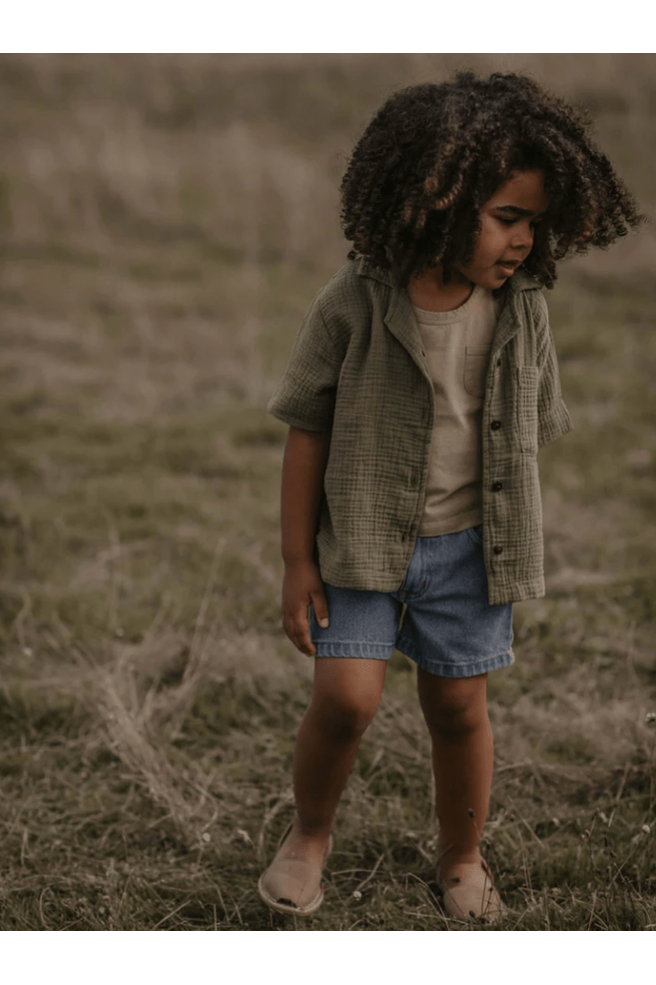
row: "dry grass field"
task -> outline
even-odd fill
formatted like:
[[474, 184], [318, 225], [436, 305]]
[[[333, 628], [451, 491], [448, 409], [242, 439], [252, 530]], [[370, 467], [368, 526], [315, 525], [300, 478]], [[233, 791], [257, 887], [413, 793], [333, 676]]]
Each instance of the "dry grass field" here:
[[[285, 429], [264, 411], [306, 306], [347, 254], [338, 224], [337, 185], [350, 145], [388, 92], [414, 81], [443, 78], [458, 67], [525, 69], [590, 111], [598, 137], [649, 215], [655, 204], [656, 59], [654, 55], [4, 56], [0, 57], [1, 386], [0, 445], [0, 823], [4, 850], [0, 889], [0, 930], [459, 930], [442, 913], [435, 878], [436, 827], [431, 795], [428, 740], [414, 691], [414, 669], [399, 653], [392, 659], [380, 712], [368, 731], [339, 812], [323, 908], [305, 923], [269, 913], [256, 895], [257, 878], [291, 812], [290, 768], [294, 734], [308, 698], [312, 667], [283, 636], [279, 615], [278, 488]], [[497, 761], [486, 851], [510, 910], [500, 930], [656, 930], [656, 660], [656, 388], [656, 230], [652, 224], [608, 252], [566, 264], [549, 300], [564, 390], [576, 431], [542, 452], [548, 596], [516, 606], [516, 664], [489, 679]]]

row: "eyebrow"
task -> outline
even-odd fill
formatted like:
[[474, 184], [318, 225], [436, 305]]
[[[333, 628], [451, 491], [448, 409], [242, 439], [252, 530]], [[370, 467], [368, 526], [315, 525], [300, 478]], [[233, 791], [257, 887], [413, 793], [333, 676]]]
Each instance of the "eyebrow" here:
[[533, 215], [537, 218], [542, 218], [545, 214], [545, 212], [539, 213], [533, 213], [529, 210], [523, 209], [519, 207], [510, 205], [495, 206], [495, 210], [504, 212], [519, 216], [529, 216]]

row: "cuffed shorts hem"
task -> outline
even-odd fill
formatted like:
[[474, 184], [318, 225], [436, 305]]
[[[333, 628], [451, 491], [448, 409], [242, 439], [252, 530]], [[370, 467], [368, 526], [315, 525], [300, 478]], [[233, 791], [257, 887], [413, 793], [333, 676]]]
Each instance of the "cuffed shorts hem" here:
[[369, 644], [359, 642], [348, 642], [316, 643], [317, 651], [317, 657], [362, 658], [389, 660], [395, 649], [386, 644]]
[[419, 667], [429, 673], [437, 676], [453, 678], [466, 678], [481, 675], [513, 664], [515, 659], [512, 648], [496, 656], [467, 663], [439, 662], [429, 660], [419, 654], [415, 647], [404, 640], [400, 640], [398, 644], [399, 651], [413, 661]]

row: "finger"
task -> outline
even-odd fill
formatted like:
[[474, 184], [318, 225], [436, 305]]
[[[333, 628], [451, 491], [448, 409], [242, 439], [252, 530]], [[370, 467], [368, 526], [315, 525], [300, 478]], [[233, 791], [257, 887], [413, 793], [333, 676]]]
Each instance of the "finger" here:
[[324, 591], [321, 589], [311, 593], [311, 599], [314, 610], [315, 617], [322, 628], [328, 628], [329, 624], [329, 615], [327, 603]]
[[297, 636], [299, 641], [297, 645], [301, 651], [308, 656], [312, 656], [316, 655], [316, 648], [311, 640], [308, 610], [306, 606], [297, 614], [296, 627]]
[[316, 655], [316, 650], [312, 643], [310, 636], [307, 615], [303, 618], [303, 612], [296, 614], [289, 614], [283, 620], [284, 629], [288, 637], [297, 649], [305, 655], [310, 656]]

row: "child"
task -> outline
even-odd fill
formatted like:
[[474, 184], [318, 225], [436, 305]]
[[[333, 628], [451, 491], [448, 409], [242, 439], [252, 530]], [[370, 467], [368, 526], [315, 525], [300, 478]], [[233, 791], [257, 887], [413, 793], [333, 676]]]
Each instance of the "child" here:
[[364, 731], [379, 704], [387, 661], [396, 647], [417, 663], [419, 702], [430, 733], [440, 833], [438, 878], [448, 916], [496, 918], [503, 908], [478, 847], [489, 804], [494, 745], [486, 707], [487, 672], [512, 663], [512, 602], [544, 595], [541, 507], [536, 458], [538, 446], [563, 435], [572, 427], [560, 390], [556, 358], [541, 286], [554, 286], [557, 260], [591, 246], [606, 246], [641, 222], [634, 203], [607, 160], [592, 144], [574, 110], [526, 77], [498, 73], [485, 80], [464, 72], [448, 83], [413, 86], [392, 96], [373, 119], [354, 151], [341, 185], [343, 228], [353, 246], [348, 262], [317, 295], [300, 328], [287, 371], [268, 408], [290, 426], [282, 477], [283, 620], [286, 633], [300, 651], [316, 658], [313, 698], [298, 732], [294, 762], [296, 816], [259, 884], [260, 897], [275, 911], [309, 915], [322, 903], [321, 870], [330, 852], [333, 817]]

